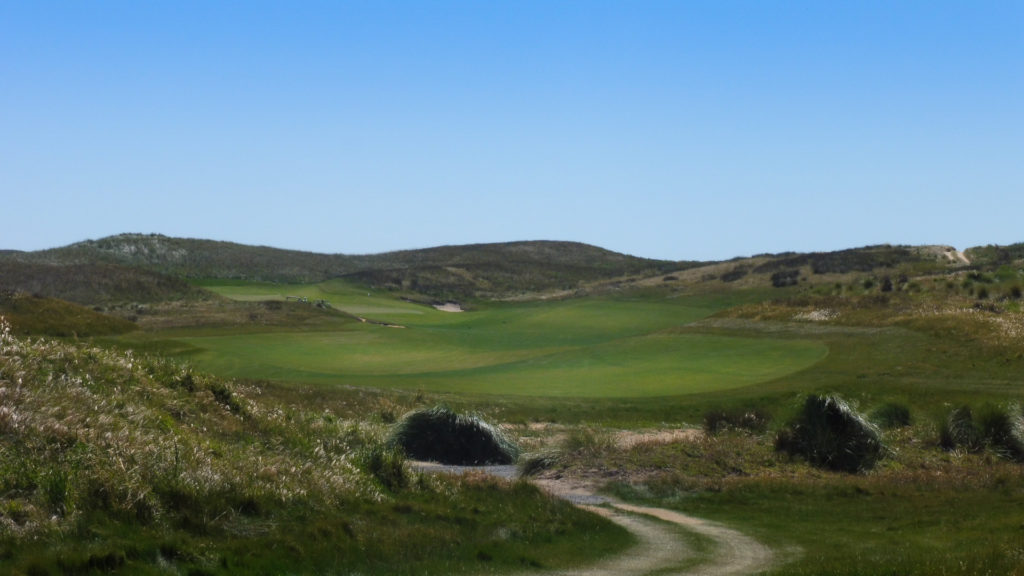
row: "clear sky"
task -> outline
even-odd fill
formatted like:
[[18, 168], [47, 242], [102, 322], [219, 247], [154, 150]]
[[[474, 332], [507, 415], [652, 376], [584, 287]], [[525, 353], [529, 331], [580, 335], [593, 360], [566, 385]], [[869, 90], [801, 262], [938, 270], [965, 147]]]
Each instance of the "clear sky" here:
[[1024, 241], [1024, 5], [1021, 1], [641, 1], [420, 1], [94, 1], [0, 0], [0, 249], [36, 250], [124, 232], [158, 233], [333, 253], [367, 253], [450, 244], [544, 239], [581, 241], [644, 257], [710, 260], [765, 252], [830, 250], [881, 243], [975, 245]]

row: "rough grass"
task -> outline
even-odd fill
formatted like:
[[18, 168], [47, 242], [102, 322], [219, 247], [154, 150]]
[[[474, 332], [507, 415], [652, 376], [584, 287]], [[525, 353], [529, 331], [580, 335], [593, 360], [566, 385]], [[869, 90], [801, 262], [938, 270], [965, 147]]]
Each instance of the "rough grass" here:
[[360, 408], [350, 417], [344, 402], [307, 402], [303, 395], [269, 393], [257, 384], [222, 381], [167, 361], [81, 343], [18, 337], [0, 320], [0, 554], [6, 571], [37, 574], [122, 572], [135, 574], [340, 573], [389, 574], [455, 573], [516, 569], [524, 564], [558, 567], [582, 561], [582, 539], [592, 539], [611, 552], [629, 543], [622, 531], [605, 521], [544, 496], [531, 486], [476, 478], [453, 479], [409, 474], [401, 458], [380, 447], [384, 428]]
[[728, 431], [714, 435], [692, 436], [689, 440], [651, 441], [633, 445], [619, 445], [598, 440], [606, 434], [572, 442], [583, 449], [562, 451], [547, 474], [584, 476], [596, 480], [613, 480], [612, 491], [621, 497], [647, 504], [679, 509], [687, 513], [720, 521], [749, 533], [775, 548], [783, 562], [768, 574], [942, 574], [959, 575], [1019, 573], [1023, 569], [1019, 528], [1024, 519], [1024, 467], [993, 457], [991, 453], [946, 452], [939, 447], [930, 421], [888, 431], [884, 438], [893, 451], [868, 474], [852, 474], [818, 468], [774, 451], [770, 434]]
[[908, 426], [912, 423], [910, 408], [904, 404], [893, 402], [888, 402], [872, 410], [870, 414], [870, 420], [881, 428], [886, 430]]
[[674, 508], [739, 527], [782, 552], [785, 562], [767, 573], [775, 575], [843, 574], [854, 575], [901, 574], [927, 576], [937, 574], [971, 576], [982, 574], [1020, 574], [1023, 569], [1019, 526], [1023, 522], [1024, 480], [1019, 467], [986, 464], [982, 459], [969, 456], [960, 459], [915, 466], [908, 470], [894, 470], [866, 477], [795, 470], [792, 476], [729, 478], [707, 484], [715, 489], [699, 489], [685, 477], [663, 475], [639, 486], [621, 488], [619, 495]]
[[192, 286], [181, 278], [115, 264], [96, 262], [90, 263], [74, 260], [61, 264], [43, 262], [31, 262], [0, 257], [0, 290], [33, 294], [60, 299], [88, 306], [185, 300], [201, 300], [210, 295]]
[[0, 292], [0, 312], [8, 321], [12, 330], [21, 335], [42, 335], [60, 337], [79, 337], [108, 336], [127, 333], [138, 329], [135, 324], [122, 318], [104, 314], [83, 306], [56, 299], [22, 293]]

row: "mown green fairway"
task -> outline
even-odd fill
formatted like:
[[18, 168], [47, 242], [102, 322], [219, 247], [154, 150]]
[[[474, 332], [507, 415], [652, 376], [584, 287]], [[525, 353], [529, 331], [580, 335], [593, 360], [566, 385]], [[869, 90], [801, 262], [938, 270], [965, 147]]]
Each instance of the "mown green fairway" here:
[[330, 300], [334, 307], [374, 320], [403, 326], [398, 328], [353, 321], [340, 330], [325, 332], [256, 332], [224, 335], [184, 335], [179, 338], [198, 350], [191, 359], [202, 368], [224, 375], [323, 384], [342, 384], [471, 393], [576, 397], [632, 397], [678, 395], [741, 387], [767, 381], [810, 366], [827, 355], [827, 347], [811, 340], [685, 334], [672, 329], [698, 320], [731, 303], [727, 298], [595, 298], [550, 302], [488, 305], [467, 313], [448, 313], [355, 289], [337, 281], [315, 286], [241, 285], [208, 287], [232, 298], [256, 300], [287, 295]]

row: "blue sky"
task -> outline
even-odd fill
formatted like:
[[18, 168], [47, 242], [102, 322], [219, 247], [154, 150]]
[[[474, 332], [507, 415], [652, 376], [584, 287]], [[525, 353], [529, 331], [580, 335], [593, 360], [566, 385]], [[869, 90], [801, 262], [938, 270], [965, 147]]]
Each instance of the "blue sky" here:
[[450, 244], [540, 239], [575, 240], [649, 258], [712, 260], [765, 252], [831, 250], [879, 243], [976, 245], [1024, 240], [1024, 2], [777, 2], [716, 0], [704, 2], [376, 2], [61, 2], [0, 0], [0, 249], [41, 249], [123, 232], [150, 232], [333, 253], [367, 253]]

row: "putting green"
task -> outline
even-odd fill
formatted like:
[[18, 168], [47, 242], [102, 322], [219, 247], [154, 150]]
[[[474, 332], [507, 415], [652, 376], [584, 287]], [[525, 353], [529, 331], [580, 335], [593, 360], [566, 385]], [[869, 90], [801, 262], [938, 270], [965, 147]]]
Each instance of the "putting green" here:
[[681, 332], [675, 329], [731, 304], [721, 299], [677, 298], [622, 299], [595, 298], [539, 303], [488, 305], [469, 313], [448, 313], [351, 288], [340, 282], [311, 286], [246, 285], [217, 287], [220, 293], [238, 299], [265, 299], [271, 293], [329, 299], [334, 307], [353, 312], [370, 310], [378, 321], [404, 325], [404, 329], [352, 322], [340, 330], [325, 332], [246, 333], [209, 336], [197, 335], [178, 338], [198, 350], [190, 358], [201, 368], [227, 376], [323, 384], [341, 384], [472, 393], [575, 397], [631, 397], [679, 395], [747, 386], [789, 374], [814, 364], [828, 354], [825, 345], [816, 341], [724, 336]]

